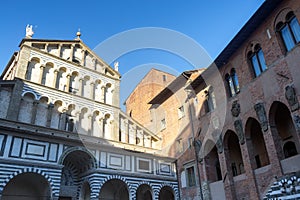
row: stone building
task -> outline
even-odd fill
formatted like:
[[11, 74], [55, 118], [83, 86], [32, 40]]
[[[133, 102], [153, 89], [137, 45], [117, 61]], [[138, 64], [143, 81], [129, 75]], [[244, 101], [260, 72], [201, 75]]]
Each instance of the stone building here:
[[[300, 16], [300, 2], [289, 0], [266, 0], [208, 68], [195, 78], [189, 79], [185, 72], [179, 76], [150, 101], [146, 102], [151, 104], [149, 112], [158, 116], [165, 112], [165, 125], [160, 132], [171, 133], [166, 141], [171, 143], [166, 153], [177, 158], [177, 169], [180, 195], [182, 199], [242, 199], [300, 199], [300, 111], [299, 106], [300, 94], [300, 72], [299, 68], [300, 58], [300, 28], [299, 24]], [[157, 117], [151, 126], [156, 127], [161, 119]], [[186, 78], [181, 82], [175, 82], [182, 77]], [[174, 86], [178, 86], [178, 90], [173, 90]], [[178, 95], [178, 91], [182, 91], [182, 96]], [[181, 123], [184, 119], [188, 123]]]
[[20, 50], [13, 55], [1, 76], [0, 87], [0, 184], [0, 197], [4, 200], [10, 200], [21, 199], [25, 200], [58, 199], [63, 200], [86, 199], [141, 199], [179, 199], [179, 195], [175, 163], [174, 159], [164, 156], [161, 150], [162, 139], [144, 127], [120, 110], [119, 103], [119, 91], [120, 75], [117, 70], [112, 68], [88, 48], [80, 39], [80, 32], [75, 40], [60, 40], [32, 39], [32, 30], [28, 25], [26, 38], [22, 40], [19, 46]]

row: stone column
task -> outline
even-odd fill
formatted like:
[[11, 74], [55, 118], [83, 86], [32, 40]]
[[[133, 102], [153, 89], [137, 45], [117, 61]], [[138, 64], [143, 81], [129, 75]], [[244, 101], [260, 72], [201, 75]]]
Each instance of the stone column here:
[[58, 49], [57, 56], [60, 57], [61, 57], [61, 50], [62, 44], [58, 44]]
[[74, 49], [75, 45], [72, 44], [71, 47], [70, 55], [68, 60], [71, 61], [73, 61]]
[[53, 83], [52, 87], [55, 88], [56, 87], [57, 77], [58, 72], [56, 69], [54, 72]]
[[78, 90], [79, 88], [78, 95], [83, 96], [83, 80], [81, 77], [79, 80], [79, 86]]
[[93, 121], [91, 120], [93, 120], [93, 116], [92, 115], [88, 115], [87, 118], [88, 118], [88, 122], [87, 127], [88, 125], [87, 135], [92, 135], [92, 133], [93, 127], [92, 129], [93, 125]]
[[103, 138], [104, 136], [104, 118], [100, 118], [102, 119], [99, 119], [99, 122], [101, 127], [99, 128], [100, 134], [99, 132], [99, 137]]
[[100, 102], [105, 103], [105, 94], [106, 96], [105, 92], [106, 90], [105, 86], [102, 86], [101, 89], [101, 97]]
[[247, 178], [247, 186], [252, 189], [249, 190], [249, 195], [251, 200], [260, 200], [258, 188], [257, 187], [255, 175], [254, 170], [252, 167], [250, 158], [250, 154], [249, 150], [245, 144], [245, 143], [242, 145], [240, 145], [241, 149], [242, 157], [244, 166], [245, 174]]
[[218, 153], [219, 155], [219, 160], [222, 173], [222, 175], [224, 187], [226, 199], [235, 200], [237, 199], [236, 196], [234, 185], [234, 183], [232, 171], [230, 167], [230, 161], [226, 158], [229, 158], [228, 151], [228, 149], [224, 149], [222, 153]]
[[40, 68], [40, 73], [38, 83], [42, 84], [43, 75], [44, 75], [45, 66], [43, 65], [41, 65]]
[[92, 82], [90, 84], [90, 97], [93, 101], [94, 100], [95, 94], [95, 84], [96, 83]]
[[97, 59], [96, 58], [92, 58], [94, 59], [92, 60], [94, 65], [93, 68], [95, 70], [97, 70]]
[[48, 47], [49, 43], [46, 43], [45, 46], [45, 51], [48, 52]]
[[31, 113], [32, 112], [31, 120], [31, 124], [35, 124], [36, 116], [37, 112], [37, 108], [39, 103], [37, 100], [34, 100], [32, 109]]
[[51, 125], [52, 112], [54, 107], [54, 106], [51, 102], [48, 107], [47, 118], [46, 127], [50, 127]]
[[81, 65], [84, 66], [85, 66], [85, 55], [86, 57], [85, 53], [86, 55], [86, 50], [82, 49], [82, 54]]
[[263, 132], [262, 131], [265, 142], [270, 164], [272, 168], [271, 169], [274, 176], [280, 176], [284, 173], [282, 171], [280, 159], [283, 158], [283, 151], [281, 147], [279, 135], [277, 134], [277, 130], [276, 125], [269, 124], [269, 128], [270, 127], [266, 132]]
[[60, 115], [60, 119], [59, 128], [61, 130], [66, 130], [66, 119], [67, 117], [65, 109]]
[[[208, 180], [207, 173], [207, 166], [205, 158], [204, 158], [200, 165], [196, 160], [195, 164], [199, 169], [199, 173], [201, 173], [197, 176], [200, 176], [201, 183], [197, 183], [200, 184], [201, 184], [201, 186], [203, 198], [204, 199], [210, 200], [211, 199], [211, 195], [210, 193]], [[196, 181], [199, 182], [199, 181], [196, 177]], [[199, 198], [201, 198], [199, 193]], [[192, 153], [195, 154], [194, 152]], [[196, 172], [197, 174], [197, 169]], [[195, 156], [197, 155], [193, 155]], [[199, 189], [200, 191], [200, 188]]]
[[68, 92], [70, 92], [70, 77], [71, 77], [69, 73], [66, 77], [66, 87], [65, 91]]

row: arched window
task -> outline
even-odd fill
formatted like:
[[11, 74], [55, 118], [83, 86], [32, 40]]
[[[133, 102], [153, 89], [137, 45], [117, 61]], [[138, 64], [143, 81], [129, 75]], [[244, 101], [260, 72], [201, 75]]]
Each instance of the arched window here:
[[231, 70], [229, 75], [228, 72], [225, 76], [225, 80], [226, 80], [229, 91], [231, 97], [237, 95], [235, 94], [239, 93], [240, 89], [238, 79], [238, 77], [234, 68], [232, 69]]
[[298, 21], [296, 17], [292, 11], [286, 15], [285, 22], [280, 21], [282, 22], [277, 23], [276, 28], [277, 31], [279, 32], [282, 39], [284, 43], [286, 50], [289, 51], [298, 43], [300, 42], [300, 26]]
[[216, 106], [216, 102], [214, 92], [212, 87], [208, 88], [210, 89], [204, 91], [204, 92], [206, 96], [206, 98], [204, 102], [205, 109], [205, 113], [206, 113], [210, 112], [214, 110]]
[[251, 50], [248, 54], [248, 58], [250, 62], [254, 72], [255, 76], [255, 77], [259, 76], [262, 72], [266, 70], [267, 68], [264, 56], [264, 54], [260, 45], [256, 45], [253, 52]]

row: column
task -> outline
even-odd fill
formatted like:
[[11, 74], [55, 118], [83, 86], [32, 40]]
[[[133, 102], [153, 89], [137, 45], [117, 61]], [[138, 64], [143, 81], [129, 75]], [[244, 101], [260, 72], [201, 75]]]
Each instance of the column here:
[[95, 96], [95, 84], [96, 83], [92, 82], [90, 84], [90, 99], [94, 100]]
[[87, 134], [90, 135], [92, 135], [93, 131], [93, 117], [91, 114], [87, 116], [88, 118], [88, 130]]
[[70, 92], [70, 77], [71, 77], [69, 73], [66, 77], [66, 87], [65, 91], [68, 92]]
[[[196, 167], [200, 168], [199, 169], [199, 173], [201, 174], [199, 174], [201, 182], [202, 183], [198, 183], [201, 184], [201, 188], [203, 197], [203, 199], [211, 199], [211, 195], [210, 193], [208, 180], [207, 173], [207, 168], [206, 161], [205, 159], [207, 158], [204, 158], [202, 162], [199, 165], [199, 161], [198, 164], [196, 159]], [[198, 156], [199, 155], [194, 155], [196, 156]], [[194, 152], [192, 153], [194, 154]], [[199, 189], [200, 191], [200, 188]], [[199, 196], [200, 198], [200, 195]]]
[[85, 55], [86, 57], [85, 53], [86, 55], [86, 50], [82, 49], [82, 54], [81, 65], [84, 66], [85, 66]]
[[[43, 79], [45, 66], [43, 65], [41, 65], [40, 68], [40, 73], [38, 83], [43, 84], [42, 81]], [[45, 84], [45, 83], [44, 82], [44, 84]]]
[[53, 82], [52, 85], [53, 83], [52, 87], [55, 88], [56, 87], [57, 77], [58, 72], [56, 69], [54, 72]]
[[50, 127], [51, 125], [52, 112], [54, 107], [54, 106], [51, 102], [48, 107], [47, 118], [46, 127]]
[[226, 150], [225, 148], [222, 153], [218, 153], [219, 155], [219, 160], [222, 173], [222, 175], [224, 187], [226, 199], [229, 199], [233, 200], [237, 199], [236, 196], [234, 185], [234, 183], [232, 171], [230, 167], [229, 161], [225, 158], [227, 157], [227, 158], [229, 157], [227, 148]]
[[279, 148], [279, 151], [278, 150], [278, 145], [279, 147], [282, 146], [275, 141], [278, 141], [279, 143], [280, 139], [275, 136], [280, 137], [280, 136], [276, 134], [277, 129], [275, 123], [274, 125], [270, 124], [269, 123], [269, 127], [267, 131], [265, 132], [262, 131], [266, 146], [266, 149], [269, 157], [270, 165], [273, 167], [271, 168], [273, 176], [280, 176], [283, 174], [281, 166], [280, 158], [282, 158], [283, 152], [279, 152], [280, 151], [282, 151], [282, 148]]
[[75, 45], [72, 44], [71, 47], [70, 56], [69, 57], [69, 61], [72, 61], [73, 60], [74, 50]]
[[39, 103], [37, 100], [34, 100], [33, 103], [33, 107], [31, 112], [32, 112], [31, 120], [31, 124], [35, 124], [37, 109], [37, 107]]
[[105, 103], [105, 94], [106, 96], [105, 91], [105, 86], [102, 86], [101, 89], [101, 97], [100, 102]]
[[97, 59], [96, 58], [92, 58], [94, 59], [92, 60], [94, 64], [93, 69], [96, 70], [97, 70]]
[[82, 94], [83, 90], [83, 86], [82, 82], [83, 84], [83, 80], [81, 77], [79, 80], [79, 86], [78, 90], [79, 88], [78, 94], [81, 96], [83, 96], [83, 92]]
[[48, 52], [48, 47], [49, 43], [46, 43], [45, 46], [45, 51]]
[[250, 190], [249, 191], [250, 199], [255, 199], [260, 200], [259, 193], [256, 183], [254, 171], [251, 164], [250, 155], [249, 151], [245, 142], [243, 145], [240, 145], [241, 149], [242, 157], [244, 165], [245, 174], [247, 178], [247, 186], [252, 189]]
[[66, 121], [67, 115], [66, 114], [66, 110], [62, 110], [64, 111], [60, 114], [60, 118], [59, 129], [62, 130], [66, 130]]
[[59, 57], [61, 57], [61, 50], [62, 44], [58, 44], [58, 48], [57, 55]]

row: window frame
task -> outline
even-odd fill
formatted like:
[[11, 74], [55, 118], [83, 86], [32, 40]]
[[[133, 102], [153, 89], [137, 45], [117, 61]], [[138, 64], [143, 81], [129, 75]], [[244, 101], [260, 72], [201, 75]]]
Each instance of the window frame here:
[[[292, 27], [292, 23], [295, 22], [298, 24], [298, 25], [300, 29], [300, 25], [298, 20], [295, 14], [291, 11], [286, 16], [286, 20], [285, 22], [281, 22], [277, 23], [276, 28], [276, 29], [279, 34], [285, 48], [286, 52], [288, 52], [292, 50], [296, 45], [300, 43], [300, 38], [297, 39], [295, 30]], [[284, 35], [283, 30], [285, 29], [288, 31], [289, 37], [288, 39], [292, 39], [293, 44], [291, 45], [293, 46], [289, 47], [286, 40], [286, 36], [285, 38]], [[299, 33], [300, 35], [300, 32]]]
[[[262, 73], [268, 69], [265, 58], [264, 53], [260, 45], [256, 45], [254, 49], [254, 53], [253, 51], [250, 51], [248, 54], [248, 59], [251, 65], [253, 73], [255, 78], [260, 76]], [[255, 66], [253, 59], [254, 58], [256, 58], [256, 62], [257, 66]]]
[[235, 68], [232, 68], [230, 71], [230, 73], [226, 73], [225, 78], [225, 79], [229, 93], [230, 97], [234, 97], [235, 96], [240, 92], [240, 88], [237, 74]]
[[[196, 167], [194, 163], [192, 164], [190, 164], [184, 167], [185, 168], [186, 180], [186, 186], [189, 188], [197, 186], [196, 173]], [[192, 173], [190, 173], [190, 171], [191, 169]]]

